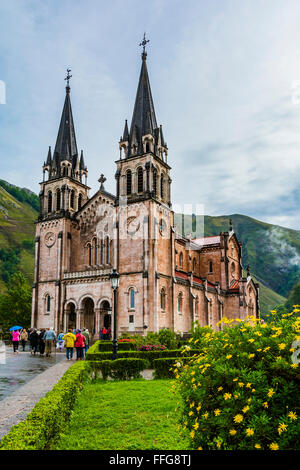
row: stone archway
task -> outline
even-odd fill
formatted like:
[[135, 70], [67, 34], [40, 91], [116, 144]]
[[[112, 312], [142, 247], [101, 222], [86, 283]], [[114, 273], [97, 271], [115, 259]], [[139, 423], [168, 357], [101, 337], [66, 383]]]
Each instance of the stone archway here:
[[109, 301], [105, 300], [103, 300], [100, 305], [100, 328], [101, 328], [105, 327], [106, 329], [110, 328], [111, 330], [111, 307]]
[[94, 301], [89, 296], [82, 301], [82, 309], [81, 324], [81, 328], [85, 328], [88, 329], [89, 333], [93, 335], [95, 334], [96, 322], [94, 303]]
[[76, 328], [76, 307], [74, 303], [73, 302], [69, 302], [65, 308], [65, 325], [64, 330], [67, 331], [70, 329], [72, 329], [72, 330]]

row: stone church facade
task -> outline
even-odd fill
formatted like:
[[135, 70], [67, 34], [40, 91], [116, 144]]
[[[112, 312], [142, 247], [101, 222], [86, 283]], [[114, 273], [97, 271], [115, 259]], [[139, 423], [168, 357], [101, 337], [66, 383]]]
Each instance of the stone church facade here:
[[258, 286], [251, 277], [249, 269], [245, 278], [242, 272], [242, 247], [230, 223], [229, 230], [212, 237], [193, 239], [178, 234], [174, 225], [174, 214], [172, 210], [170, 167], [168, 163], [168, 149], [161, 126], [157, 124], [146, 62], [147, 54], [144, 49], [135, 104], [130, 128], [126, 120], [120, 143], [120, 157], [116, 162], [116, 195], [111, 194], [104, 189], [105, 178], [101, 174], [99, 190], [90, 198], [87, 182], [87, 169], [82, 151], [78, 154], [70, 97], [69, 74], [66, 89], [66, 95], [54, 152], [50, 148], [44, 164], [40, 195], [40, 214], [36, 225], [35, 260], [32, 312], [32, 326], [40, 328], [52, 327], [56, 330], [85, 327], [97, 336], [101, 326], [112, 327], [113, 295], [109, 275], [114, 267], [120, 273], [120, 283], [117, 291], [118, 333], [143, 334], [166, 327], [181, 333], [188, 332], [195, 321], [218, 330], [221, 317], [242, 318], [249, 314], [259, 316]]

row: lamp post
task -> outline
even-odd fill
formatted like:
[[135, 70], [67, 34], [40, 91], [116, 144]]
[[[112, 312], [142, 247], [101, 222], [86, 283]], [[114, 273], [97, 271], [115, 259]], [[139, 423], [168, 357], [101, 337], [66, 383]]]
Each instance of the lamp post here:
[[117, 357], [117, 295], [117, 291], [119, 284], [119, 280], [120, 276], [116, 269], [113, 269], [112, 273], [110, 273], [110, 278], [111, 286], [113, 290], [114, 294], [114, 313], [113, 324], [114, 328], [113, 337], [113, 353], [112, 357], [114, 361]]

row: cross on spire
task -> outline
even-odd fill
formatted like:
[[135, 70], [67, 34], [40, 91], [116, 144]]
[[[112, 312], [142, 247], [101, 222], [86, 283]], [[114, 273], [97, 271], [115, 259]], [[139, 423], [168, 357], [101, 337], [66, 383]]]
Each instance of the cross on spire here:
[[69, 81], [72, 76], [71, 74], [70, 76], [71, 69], [67, 69], [67, 76], [63, 79], [66, 80], [67, 80], [67, 87], [69, 87]]
[[146, 33], [144, 32], [143, 40], [142, 41], [139, 45], [139, 46], [143, 46], [143, 51], [142, 56], [145, 56], [146, 54], [146, 49], [145, 51], [146, 45], [147, 43], [151, 41], [149, 40], [147, 40], [146, 37]]

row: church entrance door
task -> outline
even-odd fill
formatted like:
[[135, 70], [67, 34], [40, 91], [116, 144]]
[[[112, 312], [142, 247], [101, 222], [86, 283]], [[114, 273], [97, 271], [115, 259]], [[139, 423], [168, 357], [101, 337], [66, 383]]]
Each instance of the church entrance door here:
[[85, 298], [83, 302], [83, 317], [81, 323], [81, 327], [84, 328], [88, 329], [90, 334], [93, 335], [95, 334], [95, 318], [94, 303], [92, 299], [90, 298]]
[[68, 329], [72, 329], [72, 330], [76, 328], [76, 315], [75, 306], [73, 303], [69, 303], [66, 308], [67, 321], [66, 322], [66, 331], [67, 333]]

